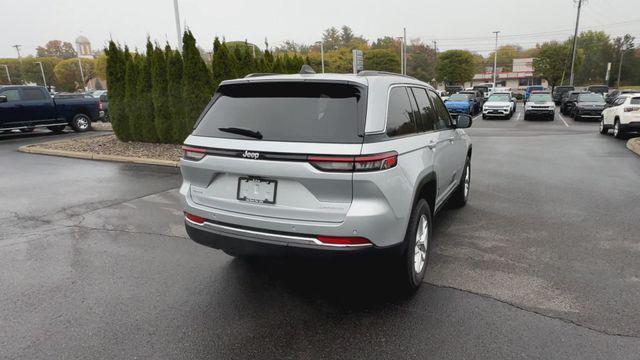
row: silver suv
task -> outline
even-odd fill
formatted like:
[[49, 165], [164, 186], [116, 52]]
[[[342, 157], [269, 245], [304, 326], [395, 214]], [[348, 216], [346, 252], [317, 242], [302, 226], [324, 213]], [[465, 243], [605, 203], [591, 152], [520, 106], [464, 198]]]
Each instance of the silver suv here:
[[429, 256], [433, 216], [449, 199], [457, 206], [463, 206], [469, 197], [471, 148], [470, 139], [462, 129], [471, 126], [471, 117], [465, 114], [452, 119], [435, 90], [427, 84], [410, 77], [378, 72], [363, 72], [358, 75], [334, 74], [304, 74], [255, 76], [223, 82], [197, 122], [193, 132], [186, 140], [180, 165], [184, 181], [180, 189], [184, 204], [186, 230], [194, 241], [223, 251], [230, 255], [319, 253], [323, 254], [388, 253], [400, 262], [396, 267], [409, 289], [417, 289], [424, 276]]

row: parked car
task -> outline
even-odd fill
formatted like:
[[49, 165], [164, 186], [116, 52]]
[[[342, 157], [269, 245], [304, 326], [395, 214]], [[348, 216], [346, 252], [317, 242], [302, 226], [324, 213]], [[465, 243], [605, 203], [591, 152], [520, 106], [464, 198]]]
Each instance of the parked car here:
[[2, 86], [0, 90], [0, 130], [19, 130], [23, 132], [28, 132], [40, 127], [45, 127], [54, 132], [62, 132], [66, 126], [71, 126], [76, 132], [82, 132], [90, 129], [92, 121], [98, 120], [104, 114], [99, 108], [99, 101], [93, 98], [89, 99], [82, 97], [58, 97], [52, 98], [46, 88], [41, 86]]
[[627, 133], [632, 132], [640, 132], [640, 92], [636, 93], [631, 93], [620, 96], [608, 107], [603, 110], [600, 126], [600, 134], [607, 134], [611, 128], [613, 131], [613, 135], [617, 138], [624, 138]]
[[592, 86], [588, 86], [586, 90], [589, 92], [597, 93], [605, 95], [609, 92], [609, 87], [606, 85], [590, 85]]
[[574, 86], [556, 86], [553, 91], [553, 98], [556, 105], [560, 105], [562, 100], [562, 97], [565, 93], [576, 90]]
[[528, 101], [529, 97], [533, 91], [541, 91], [545, 90], [544, 86], [538, 85], [534, 85], [532, 86], [527, 86], [525, 90], [524, 97], [524, 103], [526, 103]]
[[500, 117], [510, 119], [515, 111], [514, 103], [512, 99], [508, 93], [493, 93], [487, 100], [483, 105], [482, 114], [482, 118], [486, 119], [490, 117]]
[[255, 254], [294, 255], [313, 253], [321, 256], [372, 253], [383, 253], [398, 259], [393, 262], [407, 287], [415, 290], [421, 283], [428, 263], [434, 216], [446, 202], [461, 206], [467, 201], [470, 181], [471, 141], [462, 129], [471, 126], [471, 117], [465, 114], [453, 120], [432, 87], [421, 81], [407, 77], [367, 71], [357, 75], [330, 74], [274, 75], [223, 81], [198, 121], [192, 134], [186, 139], [180, 164], [183, 180], [180, 190], [184, 207], [186, 232], [195, 242], [221, 250], [235, 257]]
[[599, 93], [582, 93], [578, 95], [577, 99], [574, 103], [572, 109], [571, 116], [577, 121], [584, 119], [600, 119], [606, 104], [603, 96]]
[[639, 92], [639, 90], [634, 90], [628, 89], [620, 90], [616, 89], [608, 93], [605, 97], [605, 102], [608, 104], [612, 104], [619, 96], [629, 94], [634, 94]]
[[471, 96], [474, 100], [474, 106], [473, 113], [478, 113], [482, 110], [482, 106], [484, 102], [483, 94], [479, 91], [475, 90], [467, 90], [459, 92], [459, 94], [466, 94]]
[[541, 91], [539, 92], [533, 91], [529, 97], [529, 101], [525, 104], [524, 113], [524, 120], [529, 120], [535, 118], [543, 118], [547, 120], [553, 121], [555, 117], [555, 104], [552, 97], [550, 93]]
[[563, 95], [561, 102], [560, 111], [563, 115], [568, 115], [572, 113], [573, 109], [573, 107], [578, 98], [579, 93], [580, 94], [584, 92], [581, 91], [569, 91]]
[[450, 95], [452, 95], [461, 91], [464, 91], [465, 89], [463, 86], [459, 85], [448, 85], [450, 86], [445, 86], [445, 91]]
[[469, 94], [457, 93], [449, 97], [445, 103], [447, 110], [452, 114], [466, 114], [473, 115], [476, 108], [475, 96]]
[[491, 94], [493, 90], [493, 84], [491, 83], [483, 83], [485, 84], [481, 84], [473, 86], [473, 89], [476, 90], [481, 91], [483, 95], [483, 99], [486, 100]]

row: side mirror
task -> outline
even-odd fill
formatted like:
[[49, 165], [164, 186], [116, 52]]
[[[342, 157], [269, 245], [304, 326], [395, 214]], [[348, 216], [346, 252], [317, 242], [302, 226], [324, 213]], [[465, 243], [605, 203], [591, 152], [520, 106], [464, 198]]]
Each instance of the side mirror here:
[[472, 118], [470, 115], [466, 114], [459, 114], [457, 117], [452, 119], [452, 124], [454, 128], [467, 128], [471, 127], [472, 123]]
[[4, 103], [8, 101], [7, 96], [5, 95], [0, 95], [0, 103]]

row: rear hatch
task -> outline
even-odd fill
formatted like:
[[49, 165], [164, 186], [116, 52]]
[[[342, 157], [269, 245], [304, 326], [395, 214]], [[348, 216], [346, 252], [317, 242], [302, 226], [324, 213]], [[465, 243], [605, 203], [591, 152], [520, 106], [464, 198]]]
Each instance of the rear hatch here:
[[366, 103], [366, 87], [360, 84], [344, 82], [288, 81], [284, 82], [247, 82], [222, 85], [192, 134], [185, 142], [185, 157], [181, 163], [182, 176], [190, 185], [190, 195], [194, 202], [204, 207], [257, 216], [304, 221], [343, 222], [351, 204], [353, 173], [346, 163], [334, 160], [360, 154], [363, 140]]

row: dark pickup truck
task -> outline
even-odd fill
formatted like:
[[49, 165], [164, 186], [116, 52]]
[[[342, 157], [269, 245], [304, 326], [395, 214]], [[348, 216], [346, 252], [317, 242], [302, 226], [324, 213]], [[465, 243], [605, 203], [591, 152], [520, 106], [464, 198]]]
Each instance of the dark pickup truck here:
[[99, 119], [105, 115], [98, 99], [86, 98], [53, 98], [44, 86], [0, 86], [0, 131], [17, 130], [28, 132], [39, 127], [45, 127], [54, 132], [62, 132], [68, 125], [77, 132], [82, 132], [91, 128], [91, 122]]

